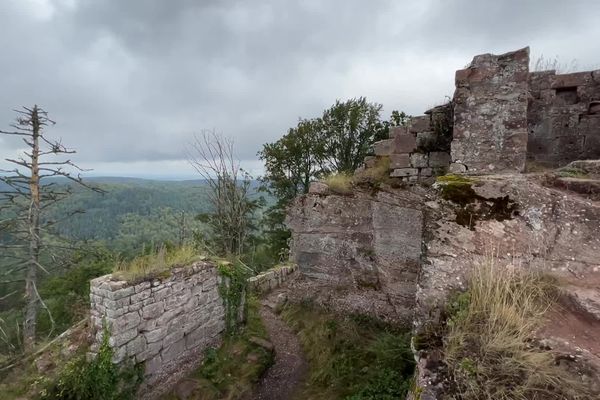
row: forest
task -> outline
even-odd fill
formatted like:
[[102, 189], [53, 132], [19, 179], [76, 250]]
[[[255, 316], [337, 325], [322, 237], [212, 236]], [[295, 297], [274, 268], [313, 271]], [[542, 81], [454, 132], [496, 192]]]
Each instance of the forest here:
[[265, 144], [256, 156], [264, 162], [264, 175], [257, 177], [250, 176], [240, 165], [233, 140], [213, 131], [204, 131], [194, 136], [192, 155], [188, 160], [198, 173], [198, 179], [185, 181], [158, 181], [123, 177], [85, 178], [80, 174], [81, 168], [68, 159], [60, 159], [76, 151], [52, 139], [54, 129], [46, 111], [37, 106], [18, 109], [16, 121], [9, 130], [0, 130], [7, 137], [23, 138], [28, 147], [18, 158], [6, 160], [12, 168], [0, 170], [0, 371], [8, 371], [17, 363], [67, 329], [85, 319], [89, 311], [89, 280], [136, 263], [137, 259], [194, 248], [193, 252], [229, 259], [256, 274], [288, 258], [289, 234], [284, 223], [286, 206], [298, 195], [307, 193], [311, 180], [328, 176], [348, 176], [360, 165], [365, 156], [371, 154], [373, 142], [387, 136], [390, 126], [405, 124], [408, 118], [406, 114], [394, 111], [389, 120], [381, 118], [382, 105], [360, 98], [337, 101], [319, 117], [300, 120], [275, 142]]

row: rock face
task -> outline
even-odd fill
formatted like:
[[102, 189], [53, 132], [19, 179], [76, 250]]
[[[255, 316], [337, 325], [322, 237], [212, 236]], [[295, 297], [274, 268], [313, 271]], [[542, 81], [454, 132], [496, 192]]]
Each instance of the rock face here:
[[465, 165], [469, 172], [478, 173], [509, 172], [523, 172], [525, 167], [527, 139], [527, 115], [529, 47], [514, 52], [498, 55], [487, 54], [476, 56], [469, 67], [456, 72], [456, 90], [454, 96], [454, 135], [451, 147], [453, 161]]
[[457, 213], [465, 208], [450, 201], [436, 201], [437, 207], [428, 209], [426, 224], [427, 240], [425, 260], [422, 266], [417, 297], [418, 306], [423, 311], [417, 312], [419, 326], [431, 315], [431, 308], [443, 303], [446, 294], [454, 288], [464, 288], [465, 277], [475, 265], [492, 261], [500, 266], [543, 270], [560, 276], [566, 280], [575, 282], [594, 276], [600, 277], [600, 204], [585, 197], [544, 186], [542, 178], [523, 175], [493, 176], [478, 177], [472, 187], [475, 193], [488, 201], [495, 199], [508, 199], [515, 207], [511, 217], [499, 220], [495, 217], [480, 219], [471, 227], [457, 223]]
[[96, 330], [96, 344], [92, 349], [96, 349], [103, 336], [103, 324], [109, 330], [109, 342], [115, 353], [113, 361], [117, 363], [130, 359], [137, 363], [143, 362], [145, 366], [144, 387], [140, 390], [149, 398], [155, 398], [169, 388], [169, 382], [174, 383], [180, 375], [201, 361], [203, 351], [208, 347], [218, 346], [225, 327], [225, 313], [224, 304], [219, 294], [218, 287], [219, 279], [215, 263], [199, 262], [187, 267], [172, 269], [170, 277], [135, 283], [131, 283], [113, 279], [112, 274], [91, 280], [91, 321]]
[[298, 264], [301, 274], [310, 280], [312, 285], [319, 288], [321, 296], [329, 297], [335, 291], [336, 295], [330, 299], [329, 306], [351, 312], [360, 312], [408, 324], [412, 321], [412, 312], [415, 302], [416, 283], [421, 254], [423, 217], [422, 206], [419, 197], [410, 192], [398, 190], [396, 195], [382, 191], [373, 196], [368, 193], [357, 192], [352, 196], [320, 196], [311, 194], [299, 197], [291, 207], [287, 222], [292, 231], [292, 258]]
[[[476, 266], [492, 262], [502, 268], [519, 268], [544, 271], [560, 278], [566, 294], [579, 312], [595, 321], [588, 333], [600, 334], [600, 221], [600, 203], [585, 196], [546, 186], [545, 178], [539, 175], [504, 174], [473, 177], [471, 198], [443, 199], [443, 189], [414, 187], [403, 190], [388, 188], [375, 194], [359, 191], [350, 196], [326, 195], [306, 195], [298, 198], [289, 211], [288, 222], [293, 238], [292, 255], [307, 283], [304, 287], [308, 296], [316, 295], [321, 303], [343, 312], [357, 312], [414, 326], [417, 334], [427, 326], [439, 322], [449, 294], [458, 289], [465, 289], [469, 272]], [[546, 333], [556, 341], [570, 343], [570, 349], [581, 348], [600, 366], [600, 346], [589, 348], [590, 342], [569, 336], [569, 330], [558, 331], [551, 329]], [[417, 353], [420, 377], [417, 384], [424, 389], [423, 398], [437, 399], [435, 373], [428, 369], [427, 354]]]

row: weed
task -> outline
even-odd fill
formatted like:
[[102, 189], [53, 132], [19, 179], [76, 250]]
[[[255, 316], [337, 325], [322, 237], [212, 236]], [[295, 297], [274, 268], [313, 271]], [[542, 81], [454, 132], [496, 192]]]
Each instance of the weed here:
[[219, 286], [219, 292], [224, 301], [225, 305], [226, 330], [228, 334], [234, 334], [238, 326], [238, 322], [242, 321], [245, 314], [244, 296], [246, 292], [247, 282], [249, 275], [249, 270], [238, 261], [233, 263], [229, 262], [223, 262], [219, 263], [218, 268], [220, 276], [224, 278]]
[[343, 195], [347, 195], [352, 193], [353, 185], [353, 178], [351, 175], [344, 173], [337, 173], [326, 176], [322, 181], [327, 184], [330, 190], [334, 193]]
[[141, 382], [142, 374], [140, 366], [120, 366], [112, 363], [113, 351], [108, 342], [109, 335], [105, 331], [99, 351], [96, 357], [89, 362], [85, 360], [85, 355], [81, 355], [68, 363], [60, 373], [56, 380], [48, 382], [46, 388], [41, 391], [39, 400], [77, 400], [81, 399], [96, 400], [121, 400], [134, 399], [137, 388]]
[[498, 268], [490, 263], [474, 270], [469, 281], [469, 291], [454, 298], [449, 305], [448, 331], [444, 341], [445, 360], [461, 400], [514, 399], [518, 400], [557, 399], [591, 399], [584, 384], [556, 365], [553, 354], [536, 348], [531, 343], [531, 336], [542, 324], [544, 314], [557, 298], [558, 292], [555, 281], [541, 274], [519, 272], [515, 270]]
[[150, 277], [168, 275], [170, 270], [174, 267], [188, 265], [201, 258], [198, 254], [198, 251], [192, 246], [184, 246], [170, 250], [162, 247], [156, 252], [138, 257], [129, 262], [120, 262], [116, 264], [113, 274], [116, 278], [131, 281], [135, 281]]
[[410, 379], [414, 370], [414, 361], [409, 346], [409, 335], [395, 327], [383, 323], [371, 324], [372, 319], [355, 316], [342, 317], [329, 314], [307, 303], [286, 306], [282, 313], [283, 318], [297, 331], [308, 360], [310, 364], [309, 383], [298, 397], [307, 400], [334, 399], [357, 400], [378, 399], [382, 400], [404, 398], [410, 386]]
[[356, 179], [358, 182], [370, 184], [372, 186], [377, 188], [383, 184], [390, 181], [389, 173], [390, 175], [390, 168], [391, 162], [389, 156], [384, 156], [382, 157], [377, 157], [375, 165], [360, 172], [356, 174]]
[[567, 167], [569, 166], [561, 168], [557, 171], [557, 175], [561, 177], [567, 177], [580, 178], [588, 176], [587, 172], [579, 168], [575, 167]]

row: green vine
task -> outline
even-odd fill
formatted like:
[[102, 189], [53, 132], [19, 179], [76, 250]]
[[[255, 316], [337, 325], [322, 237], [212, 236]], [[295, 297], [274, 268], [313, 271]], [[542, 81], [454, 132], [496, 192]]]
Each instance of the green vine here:
[[245, 305], [244, 299], [246, 291], [247, 279], [250, 275], [248, 269], [239, 263], [223, 262], [218, 263], [218, 271], [221, 278], [219, 285], [219, 292], [225, 304], [225, 308], [226, 330], [228, 334], [232, 334], [236, 332], [238, 326], [240, 311]]

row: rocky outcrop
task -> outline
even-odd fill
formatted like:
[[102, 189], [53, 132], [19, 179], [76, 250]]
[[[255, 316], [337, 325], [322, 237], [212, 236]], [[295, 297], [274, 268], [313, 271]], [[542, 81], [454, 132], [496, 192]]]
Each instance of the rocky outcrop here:
[[416, 282], [421, 258], [423, 215], [423, 205], [420, 197], [412, 192], [399, 190], [394, 193], [382, 191], [375, 194], [357, 191], [351, 196], [309, 194], [298, 198], [290, 208], [287, 223], [292, 231], [292, 241], [291, 252], [293, 260], [297, 263], [301, 274], [311, 282], [308, 289], [330, 307], [348, 312], [358, 312], [410, 325], [415, 303]]
[[[591, 283], [600, 281], [600, 204], [586, 196], [567, 192], [547, 185], [544, 175], [503, 174], [441, 180], [433, 188], [413, 187], [406, 189], [386, 188], [375, 193], [357, 189], [352, 196], [309, 194], [298, 198], [290, 210], [288, 221], [293, 237], [292, 254], [306, 283], [302, 290], [308, 296], [316, 296], [321, 303], [343, 312], [357, 312], [414, 325], [416, 334], [427, 327], [439, 323], [449, 295], [452, 291], [465, 289], [469, 272], [480, 264], [493, 263], [502, 268], [518, 268], [544, 271], [558, 277], [569, 300], [578, 311], [599, 322], [595, 331], [600, 335], [600, 287]], [[419, 352], [419, 385], [434, 398], [438, 383], [435, 370], [430, 369], [429, 352]], [[572, 337], [564, 337], [564, 331], [550, 331], [545, 338], [552, 337], [558, 343], [569, 342], [573, 351], [577, 347], [588, 353], [588, 361], [600, 363], [600, 350]], [[457, 185], [465, 190], [455, 190]]]

